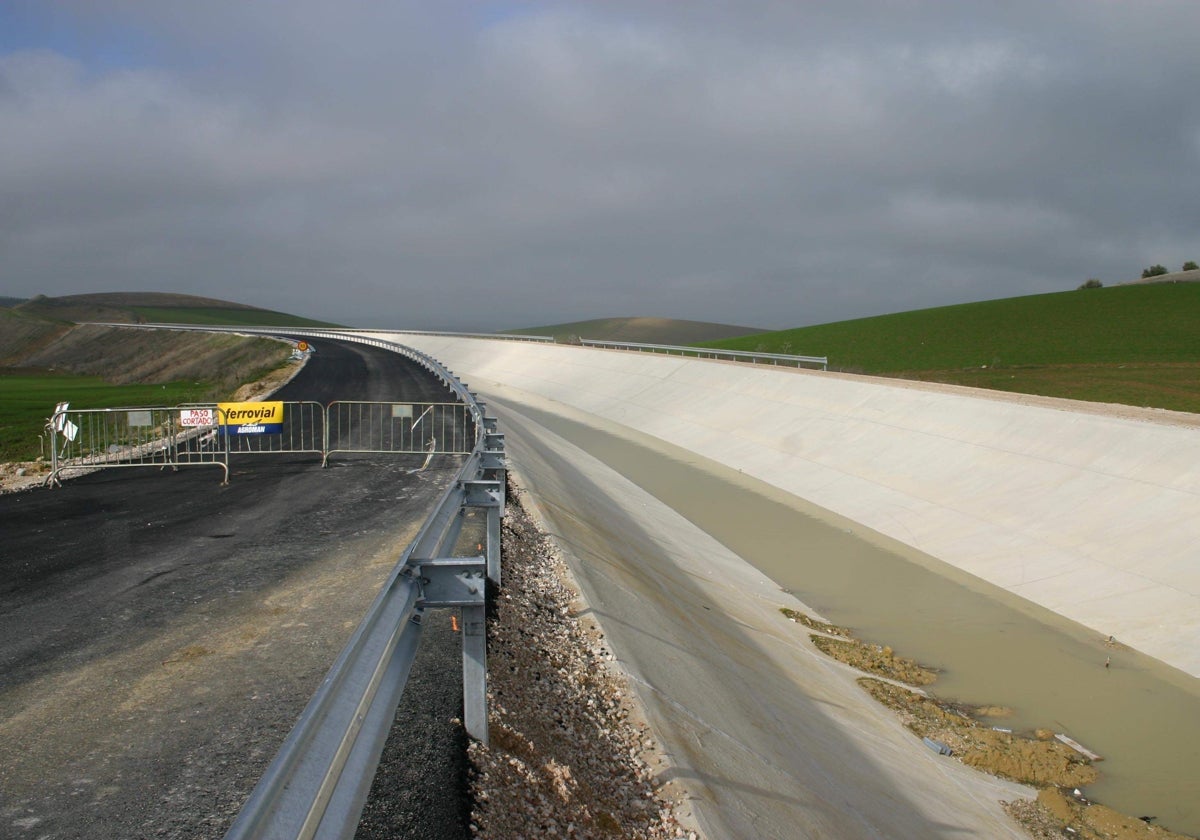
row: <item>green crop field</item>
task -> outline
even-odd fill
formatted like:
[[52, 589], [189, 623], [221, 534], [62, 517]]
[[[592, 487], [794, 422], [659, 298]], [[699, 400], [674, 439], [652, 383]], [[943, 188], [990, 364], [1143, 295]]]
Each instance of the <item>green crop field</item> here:
[[72, 408], [105, 408], [125, 406], [168, 406], [207, 399], [210, 388], [205, 383], [183, 382], [156, 384], [112, 385], [98, 377], [73, 375], [27, 369], [0, 369], [0, 461], [30, 461], [41, 455], [39, 437], [57, 402], [70, 401]]
[[273, 311], [254, 309], [207, 307], [163, 307], [133, 306], [129, 308], [150, 323], [168, 323], [210, 325], [271, 326], [310, 326], [314, 327], [335, 326], [329, 323]]
[[1051, 396], [1200, 412], [1200, 283], [1136, 285], [1082, 290], [920, 310], [705, 343], [717, 348], [829, 356], [831, 370], [902, 377]]

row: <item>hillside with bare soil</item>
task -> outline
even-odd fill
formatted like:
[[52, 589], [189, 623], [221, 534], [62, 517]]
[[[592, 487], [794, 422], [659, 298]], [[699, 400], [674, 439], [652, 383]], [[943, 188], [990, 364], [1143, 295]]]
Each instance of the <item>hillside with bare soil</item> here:
[[21, 357], [21, 367], [51, 368], [87, 375], [98, 375], [114, 384], [171, 382], [185, 379], [211, 383], [214, 389], [222, 392], [235, 390], [241, 384], [258, 378], [267, 371], [283, 363], [290, 356], [291, 346], [279, 341], [238, 335], [167, 330], [126, 329], [93, 324], [81, 324], [60, 335], [49, 344]]

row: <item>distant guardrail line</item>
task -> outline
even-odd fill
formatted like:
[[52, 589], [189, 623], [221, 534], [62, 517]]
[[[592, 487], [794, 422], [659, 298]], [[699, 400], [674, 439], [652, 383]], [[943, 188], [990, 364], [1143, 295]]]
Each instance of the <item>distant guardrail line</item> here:
[[747, 362], [758, 364], [790, 364], [797, 367], [820, 366], [820, 370], [828, 370], [829, 357], [753, 351], [737, 351], [682, 345], [672, 345], [587, 339], [559, 343], [555, 337], [503, 334], [414, 330], [408, 329], [345, 329], [341, 330], [302, 328], [291, 329], [280, 327], [248, 327], [238, 326], [218, 327], [164, 324], [105, 324], [114, 326], [173, 329], [230, 331], [277, 336], [285, 334], [326, 337], [349, 336], [364, 333], [388, 333], [547, 343], [571, 344], [597, 348], [673, 354], [705, 359]]
[[584, 346], [611, 349], [632, 350], [646, 352], [659, 352], [703, 358], [738, 361], [748, 360], [754, 363], [769, 363], [790, 362], [799, 366], [808, 364], [820, 365], [822, 370], [828, 370], [828, 357], [807, 356], [753, 351], [733, 351], [682, 345], [664, 345], [644, 343], [622, 342], [588, 339], [580, 339], [579, 343]]
[[552, 336], [530, 335], [503, 333], [489, 333], [384, 329], [378, 328], [324, 328], [278, 325], [273, 326], [259, 325], [213, 325], [158, 323], [87, 322], [94, 325], [127, 328], [160, 329], [172, 329], [192, 331], [236, 332], [277, 336], [288, 335], [349, 336], [358, 334], [401, 333], [420, 335], [476, 338], [543, 343], [553, 343], [557, 340]]

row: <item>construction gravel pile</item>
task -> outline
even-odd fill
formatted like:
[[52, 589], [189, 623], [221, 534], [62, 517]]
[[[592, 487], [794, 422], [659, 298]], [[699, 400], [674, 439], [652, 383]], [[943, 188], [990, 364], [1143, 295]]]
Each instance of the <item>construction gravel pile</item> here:
[[661, 767], [663, 762], [599, 631], [575, 618], [579, 605], [566, 565], [517, 500], [519, 493], [511, 484], [503, 531], [503, 585], [495, 601], [496, 616], [489, 624], [489, 748], [473, 742], [469, 753], [474, 766], [472, 832], [479, 838], [563, 837], [697, 838], [680, 823], [676, 794], [656, 784], [650, 761]]

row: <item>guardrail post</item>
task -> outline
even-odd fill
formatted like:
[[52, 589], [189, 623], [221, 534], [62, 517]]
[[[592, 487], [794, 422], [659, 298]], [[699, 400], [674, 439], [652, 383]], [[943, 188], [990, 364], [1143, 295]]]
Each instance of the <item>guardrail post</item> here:
[[442, 558], [412, 562], [419, 567], [419, 577], [422, 591], [417, 603], [418, 607], [460, 607], [462, 616], [464, 725], [468, 734], [483, 744], [488, 745], [486, 647], [486, 588], [485, 563], [483, 557], [469, 558]]
[[486, 605], [462, 607], [464, 723], [467, 733], [486, 746], [488, 745], [486, 637]]
[[500, 584], [500, 516], [502, 510], [504, 490], [502, 480], [490, 480], [461, 481], [464, 492], [463, 506], [486, 509], [486, 570], [488, 579], [497, 585]]

